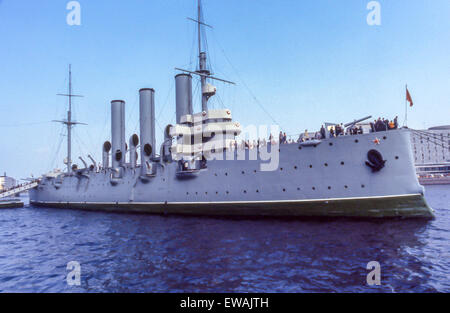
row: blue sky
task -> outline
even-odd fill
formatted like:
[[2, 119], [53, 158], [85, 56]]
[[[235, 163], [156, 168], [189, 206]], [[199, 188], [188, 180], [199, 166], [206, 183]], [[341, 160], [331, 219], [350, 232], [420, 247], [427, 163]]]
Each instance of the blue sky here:
[[[215, 75], [237, 82], [237, 87], [217, 82], [218, 96], [211, 100], [211, 108], [231, 108], [235, 120], [244, 124], [274, 124], [273, 119], [289, 134], [297, 134], [306, 129], [318, 129], [323, 121], [345, 122], [367, 115], [393, 117], [397, 115], [403, 120], [404, 113], [405, 83], [409, 86], [415, 105], [409, 112], [409, 127], [421, 128], [450, 123], [450, 0], [381, 0], [381, 26], [368, 26], [366, 20], [368, 12], [366, 0], [323, 0], [311, 1], [289, 0], [204, 0], [205, 20], [215, 28], [207, 31], [209, 56]], [[195, 68], [195, 25], [185, 17], [195, 17], [196, 5], [194, 0], [81, 0], [81, 26], [67, 26], [66, 0], [1, 0], [0, 8], [0, 171], [18, 178], [41, 174], [56, 167], [63, 167], [62, 161], [65, 155], [65, 130], [50, 120], [64, 118], [68, 102], [55, 94], [67, 91], [67, 67], [72, 63], [75, 92], [83, 94], [85, 98], [75, 100], [74, 113], [76, 119], [90, 125], [75, 128], [73, 158], [90, 154], [100, 161], [102, 143], [110, 138], [110, 100], [123, 98], [127, 103], [127, 138], [138, 129], [138, 89], [145, 87], [156, 88], [157, 138], [160, 142], [162, 128], [175, 119], [174, 88], [175, 67]], [[270, 116], [261, 109], [260, 104], [269, 112]], [[199, 110], [200, 105], [198, 100], [194, 107]]]

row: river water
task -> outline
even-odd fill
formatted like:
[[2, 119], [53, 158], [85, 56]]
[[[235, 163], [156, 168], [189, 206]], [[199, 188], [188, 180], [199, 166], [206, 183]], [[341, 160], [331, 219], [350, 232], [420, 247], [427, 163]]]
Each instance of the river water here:
[[[437, 218], [433, 221], [413, 220], [296, 219], [292, 220], [274, 219], [235, 219], [113, 214], [27, 207], [22, 209], [0, 210], [0, 292], [437, 292], [450, 292], [450, 185], [426, 187], [427, 202], [435, 209]], [[370, 271], [365, 268], [370, 261], [378, 261], [381, 267], [381, 286], [367, 286], [366, 278]], [[80, 264], [80, 286], [69, 286], [66, 279], [69, 272], [66, 265], [73, 260]]]

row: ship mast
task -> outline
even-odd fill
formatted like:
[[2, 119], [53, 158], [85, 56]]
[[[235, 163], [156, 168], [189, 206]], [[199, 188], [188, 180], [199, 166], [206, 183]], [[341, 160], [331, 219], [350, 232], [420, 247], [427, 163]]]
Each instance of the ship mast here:
[[206, 89], [207, 85], [207, 79], [211, 79], [231, 84], [236, 84], [233, 82], [211, 76], [210, 72], [207, 68], [207, 55], [205, 51], [203, 51], [202, 44], [202, 25], [211, 28], [213, 27], [203, 22], [202, 17], [202, 7], [201, 0], [198, 0], [197, 11], [197, 19], [187, 18], [197, 24], [198, 38], [198, 61], [199, 59], [198, 69], [195, 71], [196, 72], [178, 68], [174, 68], [177, 70], [188, 73], [200, 76], [201, 86], [201, 97], [202, 111], [208, 111], [208, 98], [212, 95], [209, 95]]
[[205, 52], [203, 51], [202, 50], [201, 32], [202, 22], [202, 13], [201, 0], [198, 0], [198, 17], [197, 21], [198, 25], [198, 44], [199, 58], [199, 62], [198, 73], [203, 74], [207, 76], [201, 76], [201, 92], [202, 100], [201, 98], [202, 107], [202, 111], [206, 112], [208, 110], [207, 103], [208, 99], [204, 92], [205, 91], [206, 81], [207, 77], [211, 74], [210, 73], [206, 68], [206, 61], [207, 57]]
[[72, 120], [72, 97], [84, 97], [81, 95], [76, 95], [72, 94], [72, 76], [71, 65], [69, 65], [69, 79], [68, 94], [56, 94], [59, 96], [63, 96], [68, 97], [69, 101], [69, 106], [67, 114], [67, 120], [58, 120], [53, 122], [58, 122], [63, 124], [67, 126], [67, 156], [66, 161], [67, 167], [67, 171], [69, 174], [72, 170], [72, 127], [78, 124], [85, 125], [87, 124], [77, 122]]

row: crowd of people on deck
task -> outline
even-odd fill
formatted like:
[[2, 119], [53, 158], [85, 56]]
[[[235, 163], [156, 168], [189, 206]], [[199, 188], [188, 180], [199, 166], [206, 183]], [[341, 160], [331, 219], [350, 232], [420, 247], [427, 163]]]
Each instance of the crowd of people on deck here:
[[390, 121], [390, 120], [383, 118], [379, 118], [372, 123], [370, 123], [372, 133], [373, 132], [386, 131], [391, 130], [398, 129], [399, 125], [398, 124], [398, 119], [397, 115], [394, 119]]
[[[327, 138], [332, 138], [340, 136], [357, 135], [363, 134], [364, 132], [362, 125], [354, 124], [350, 126], [346, 127], [341, 123], [328, 128], [328, 133], [325, 126], [323, 124], [319, 132], [309, 133], [307, 129], [302, 135], [301, 133], [296, 141], [292, 139], [284, 132], [280, 131], [277, 142], [271, 133], [268, 139], [259, 140], [242, 140], [239, 144], [236, 140], [230, 144], [230, 148], [239, 149], [251, 149], [265, 146], [269, 143], [274, 144], [278, 143], [285, 144], [302, 143], [311, 140], [319, 140]], [[369, 132], [376, 132], [392, 130], [399, 128], [398, 121], [398, 117], [396, 117], [392, 120], [386, 119], [381, 117], [369, 123], [370, 127]]]

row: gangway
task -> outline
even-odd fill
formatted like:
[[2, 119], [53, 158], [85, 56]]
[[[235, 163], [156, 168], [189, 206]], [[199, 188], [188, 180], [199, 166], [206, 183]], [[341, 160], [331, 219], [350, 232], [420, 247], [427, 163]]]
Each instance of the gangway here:
[[32, 182], [22, 185], [14, 187], [8, 190], [4, 191], [0, 193], [0, 199], [13, 196], [22, 192], [23, 192], [36, 188], [38, 185], [38, 181], [32, 181]]

